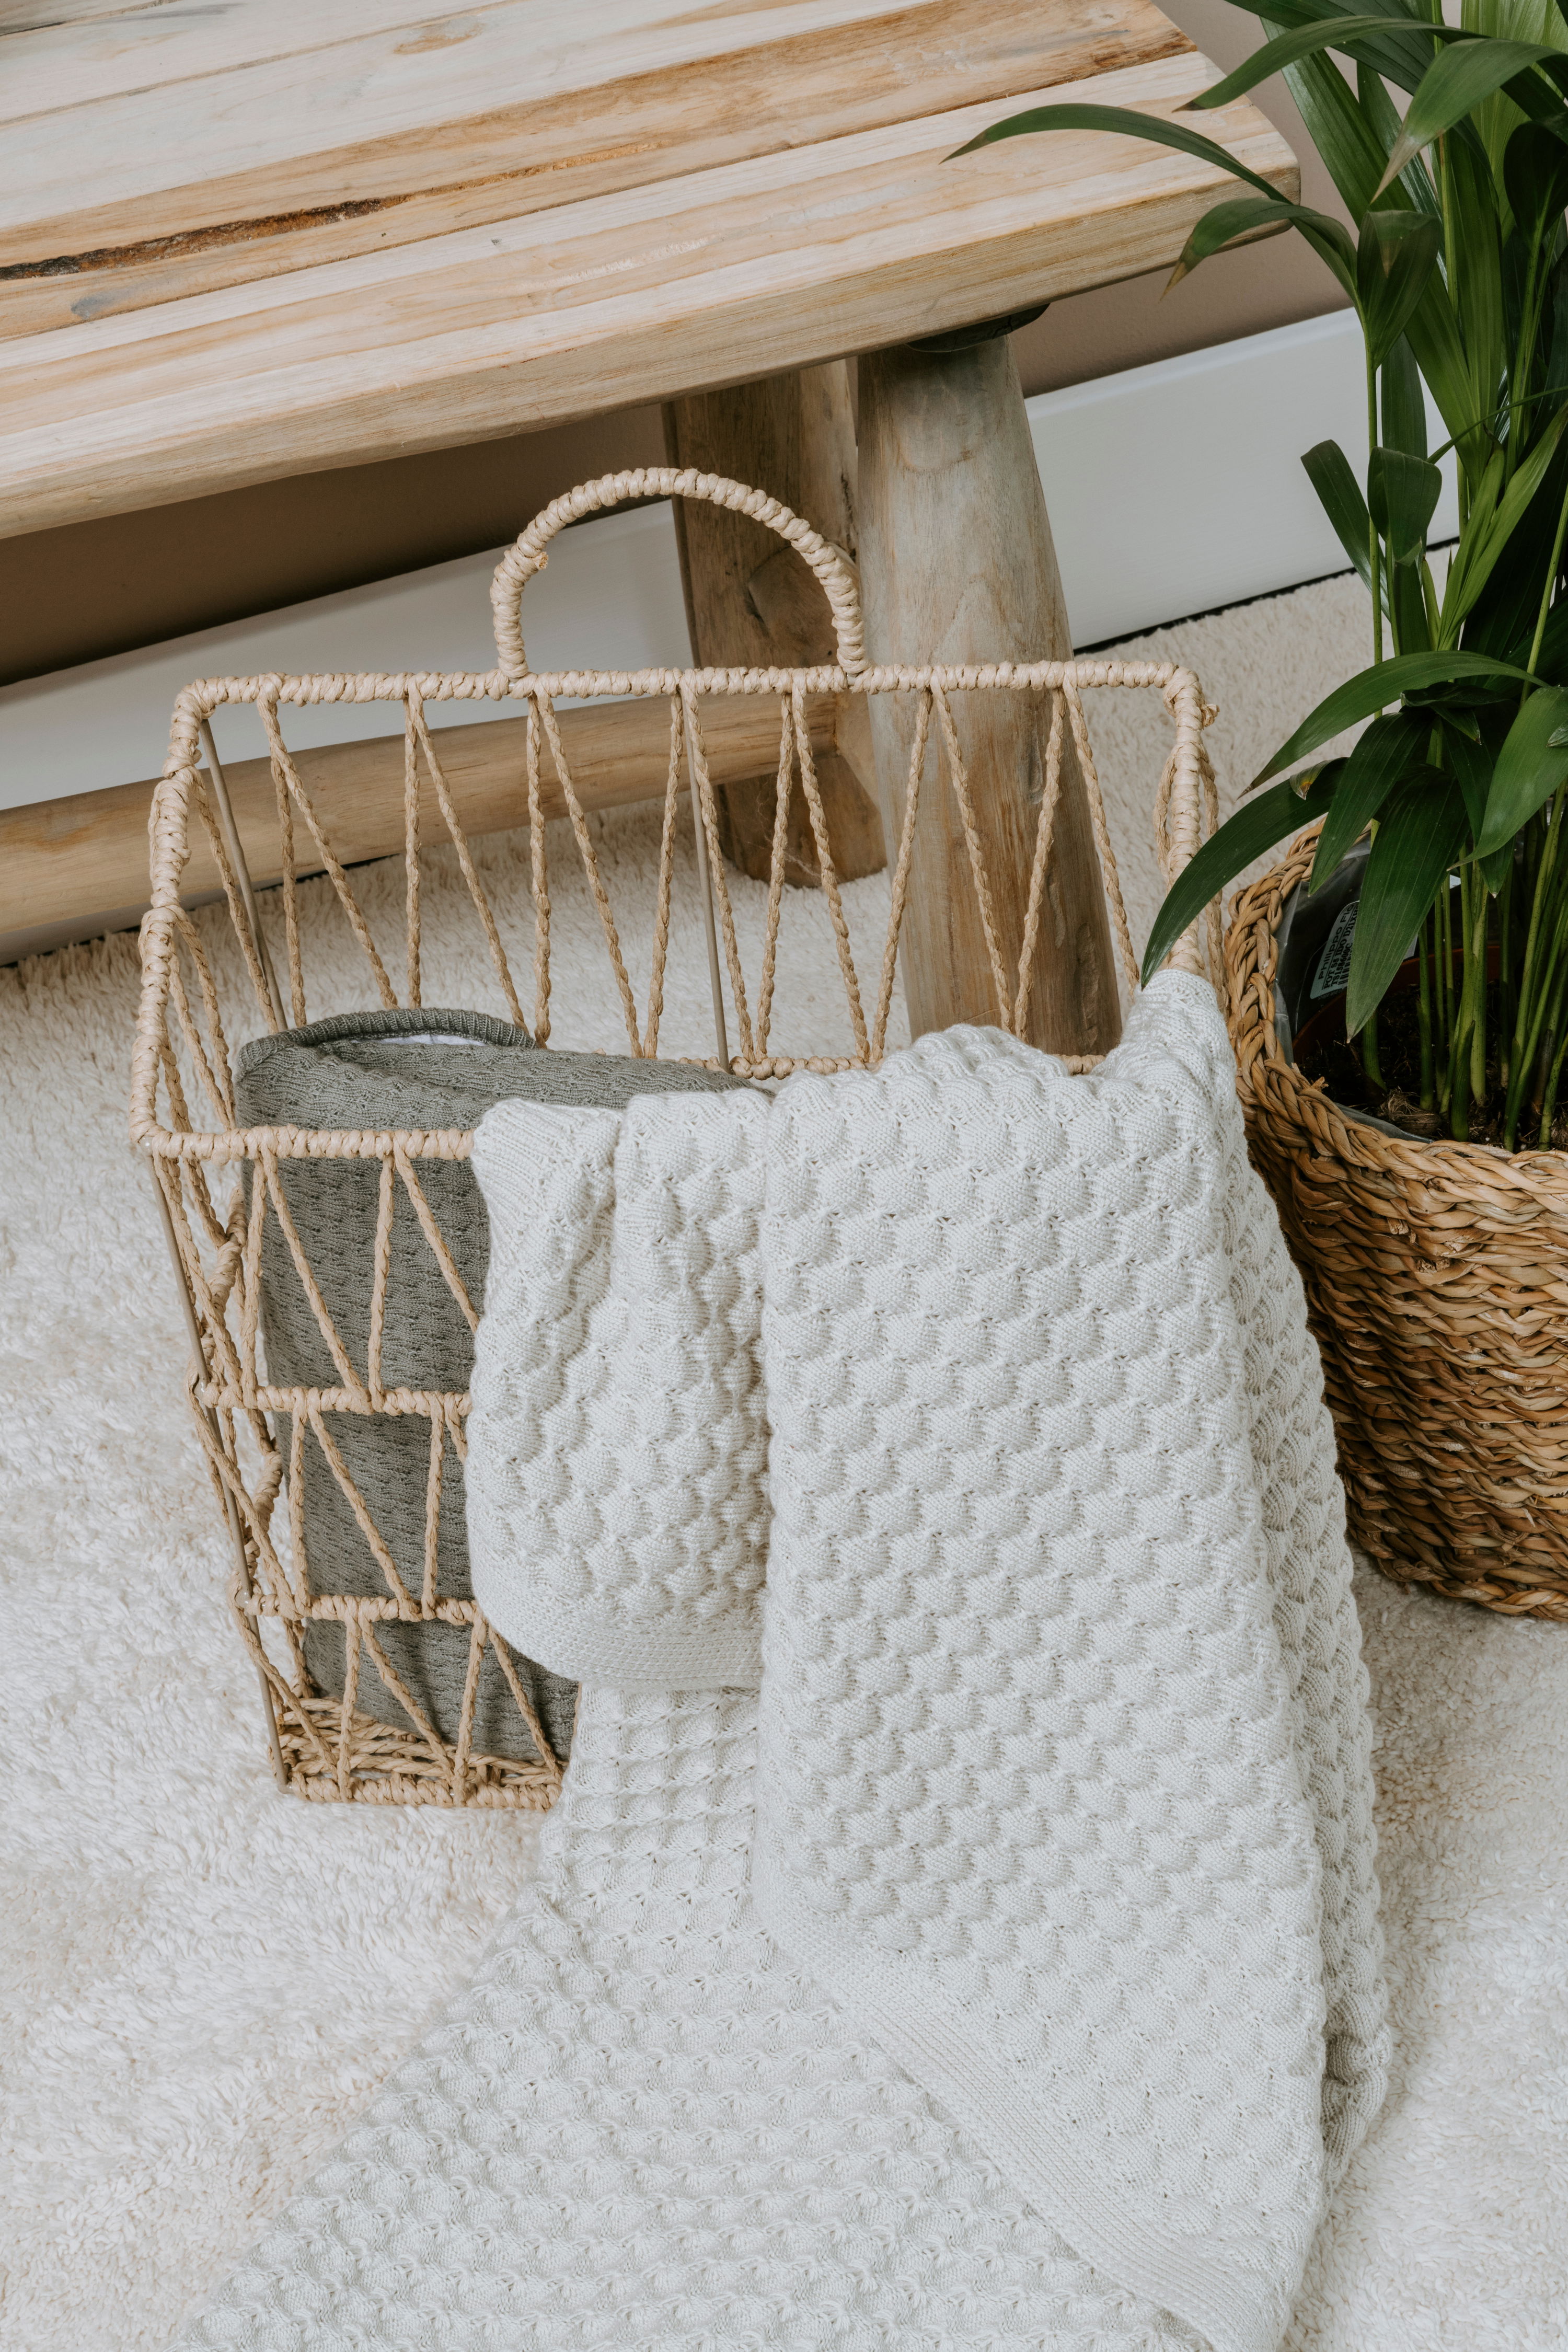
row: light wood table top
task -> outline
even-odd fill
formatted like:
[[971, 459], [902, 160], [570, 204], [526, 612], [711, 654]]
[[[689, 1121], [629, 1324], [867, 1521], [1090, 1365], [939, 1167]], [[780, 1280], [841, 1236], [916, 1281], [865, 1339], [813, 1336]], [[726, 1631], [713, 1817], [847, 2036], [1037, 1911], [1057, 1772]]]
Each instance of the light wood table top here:
[[[1048, 92], [1171, 114], [1216, 74], [1148, 0], [222, 0], [201, 8], [108, 0], [12, 0], [0, 47], [0, 536], [308, 471], [471, 441], [889, 346], [1161, 266], [1229, 180], [1207, 165], [1143, 143], [1068, 132], [943, 160], [986, 123]], [[1203, 119], [1203, 128], [1284, 191], [1297, 187], [1289, 148], [1246, 101]]]

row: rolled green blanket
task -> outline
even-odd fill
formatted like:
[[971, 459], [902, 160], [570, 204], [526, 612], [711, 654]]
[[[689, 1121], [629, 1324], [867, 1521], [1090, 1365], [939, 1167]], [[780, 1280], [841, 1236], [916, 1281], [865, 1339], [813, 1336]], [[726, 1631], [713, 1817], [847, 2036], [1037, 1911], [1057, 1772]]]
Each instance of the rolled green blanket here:
[[[418, 1008], [340, 1015], [244, 1045], [237, 1057], [236, 1100], [239, 1125], [371, 1131], [471, 1129], [497, 1101], [512, 1098], [620, 1109], [638, 1093], [721, 1090], [745, 1082], [682, 1063], [539, 1049], [521, 1027], [474, 1012]], [[380, 1178], [376, 1159], [280, 1160], [280, 1184], [310, 1268], [353, 1365], [366, 1373]], [[468, 1388], [474, 1340], [401, 1182], [396, 1182], [381, 1362], [382, 1386], [451, 1392]], [[417, 1599], [423, 1589], [430, 1425], [424, 1416], [331, 1414], [328, 1428], [407, 1590]], [[387, 1582], [318, 1441], [306, 1429], [300, 1477], [309, 1590], [314, 1595], [385, 1593]], [[269, 1384], [337, 1388], [341, 1377], [274, 1214], [268, 1214], [261, 1259], [260, 1328]], [[456, 1741], [470, 1647], [466, 1626], [387, 1622], [376, 1633], [389, 1663], [445, 1741]], [[484, 1200], [468, 1161], [418, 1160], [415, 1172], [474, 1307], [482, 1309], [489, 1243]], [[477, 1695], [472, 1751], [527, 1760], [534, 1754], [494, 1654], [487, 1649]], [[461, 1464], [447, 1447], [437, 1551], [437, 1591], [442, 1598], [471, 1598]], [[576, 1686], [519, 1657], [519, 1676], [558, 1756], [569, 1749]], [[314, 1620], [304, 1631], [306, 1667], [320, 1692], [342, 1695], [346, 1640], [341, 1623]], [[363, 1656], [355, 1700], [360, 1711], [407, 1728], [404, 1708]], [[291, 1415], [277, 1413], [277, 1440], [289, 1461]]]

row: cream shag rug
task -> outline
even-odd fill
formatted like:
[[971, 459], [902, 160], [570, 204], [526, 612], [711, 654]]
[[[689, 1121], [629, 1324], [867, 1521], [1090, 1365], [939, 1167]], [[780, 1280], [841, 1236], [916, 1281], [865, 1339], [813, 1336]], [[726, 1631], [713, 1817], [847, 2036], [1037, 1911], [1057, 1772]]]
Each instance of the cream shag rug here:
[[[152, 2352], [216, 2285], [468, 1973], [527, 1880], [535, 1832], [527, 1817], [308, 1808], [274, 1792], [255, 1685], [222, 1601], [226, 1556], [179, 1390], [185, 1348], [148, 1183], [124, 1136], [136, 947], [125, 935], [0, 972], [0, 2345], [8, 2352]], [[1398, 2057], [1392, 2095], [1323, 2231], [1289, 2352], [1562, 2352], [1568, 2319], [1568, 1633], [1405, 1595], [1366, 1570], [1359, 1585], [1380, 1730], [1381, 1857]], [[1364, 658], [1363, 592], [1346, 580], [1140, 639], [1137, 656], [1189, 660], [1223, 712], [1211, 741], [1230, 795], [1317, 698]], [[1139, 932], [1157, 898], [1145, 823], [1166, 725], [1157, 702], [1097, 696], [1089, 703]], [[603, 956], [563, 837], [557, 865], [556, 1043], [620, 1044]], [[826, 1045], [847, 1033], [819, 901], [792, 898], [778, 1042]], [[473, 930], [447, 873], [427, 896], [428, 1003], [493, 1003]], [[687, 877], [666, 1045], [707, 1051], [706, 980]], [[601, 827], [611, 893], [646, 908], [655, 823], [640, 811]], [[521, 980], [528, 970], [526, 862], [515, 837], [479, 845]], [[319, 885], [308, 914], [330, 979], [313, 1010], [368, 1001]], [[887, 902], [879, 877], [848, 893], [864, 962]], [[391, 932], [400, 883], [395, 867], [371, 880], [369, 897]], [[761, 895], [742, 891], [753, 936]]]

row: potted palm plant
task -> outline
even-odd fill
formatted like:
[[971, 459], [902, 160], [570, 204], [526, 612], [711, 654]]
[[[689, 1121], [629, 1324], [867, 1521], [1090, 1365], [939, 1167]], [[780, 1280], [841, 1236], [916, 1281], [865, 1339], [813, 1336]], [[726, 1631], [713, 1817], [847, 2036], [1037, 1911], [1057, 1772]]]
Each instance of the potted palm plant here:
[[[1568, 0], [1467, 0], [1458, 26], [1418, 0], [1269, 0], [1265, 46], [1187, 110], [1218, 107], [1281, 69], [1354, 226], [1284, 200], [1188, 121], [1080, 104], [1043, 106], [994, 124], [974, 143], [1071, 127], [1134, 135], [1207, 158], [1246, 184], [1197, 223], [1174, 277], [1237, 240], [1284, 228], [1303, 235], [1353, 303], [1363, 333], [1370, 457], [1363, 483], [1332, 441], [1301, 460], [1370, 598], [1372, 661], [1303, 718], [1164, 901], [1147, 948], [1149, 972], [1209, 899], [1287, 835], [1299, 835], [1273, 872], [1237, 895], [1225, 945], [1231, 1021], [1252, 1154], [1274, 1193], [1309, 1293], [1357, 1538], [1391, 1575], [1502, 1610], [1568, 1620]], [[1460, 532], [1445, 565], [1426, 543], [1449, 450], [1457, 468]], [[1322, 746], [1363, 721], [1349, 756], [1324, 758]], [[1426, 392], [1447, 437], [1430, 447]]]

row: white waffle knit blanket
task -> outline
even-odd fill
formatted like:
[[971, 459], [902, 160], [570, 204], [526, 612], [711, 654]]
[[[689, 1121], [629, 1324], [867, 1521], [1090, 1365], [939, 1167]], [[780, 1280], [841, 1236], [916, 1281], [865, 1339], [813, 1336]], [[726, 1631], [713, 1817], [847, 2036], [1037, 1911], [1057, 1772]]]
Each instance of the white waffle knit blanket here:
[[757, 1702], [754, 1693], [630, 1694], [584, 1693], [564, 1794], [542, 1829], [539, 1876], [466, 1990], [182, 2341], [195, 2352], [1200, 2352], [1200, 2337], [1086, 2263], [937, 2103], [764, 1931], [748, 1893]]
[[1087, 1080], [996, 1034], [960, 1030], [926, 1039], [869, 1082], [804, 1081], [786, 1090], [771, 1120], [763, 1258], [773, 1520], [766, 1591], [753, 1895], [763, 1921], [1100, 2272], [1176, 2313], [1222, 2352], [1269, 2352], [1286, 2328], [1328, 2176], [1364, 2131], [1386, 2078], [1365, 1692], [1331, 1436], [1301, 1294], [1268, 1200], [1247, 1162], [1228, 1043], [1205, 984], [1168, 974], [1138, 1003], [1122, 1046]]
[[467, 1482], [476, 1591], [503, 1634], [590, 1686], [542, 1873], [469, 1994], [236, 2280], [195, 2340], [290, 2352], [349, 2343], [718, 2352], [719, 2346], [1270, 2352], [1282, 2335], [1325, 2189], [1377, 2110], [1385, 2068], [1364, 1685], [1330, 1431], [1300, 1286], [1244, 1150], [1227, 1042], [1204, 983], [1166, 974], [1135, 1005], [1124, 1045], [1089, 1079], [988, 1031], [929, 1037], [872, 1076], [793, 1079], [774, 1104], [735, 1095], [691, 1104], [642, 1101], [623, 1117], [507, 1105], [486, 1119], [475, 1157], [493, 1229]]
[[770, 1101], [759, 1092], [637, 1097], [623, 1114], [509, 1101], [485, 1117], [473, 1158], [490, 1218], [490, 1257], [476, 1354], [466, 1476], [475, 1589], [490, 1617], [531, 1658], [567, 1661], [556, 1670], [582, 1683], [637, 1690], [754, 1686], [760, 1672], [760, 1599], [767, 1561], [766, 1425], [760, 1360], [761, 1226]]

